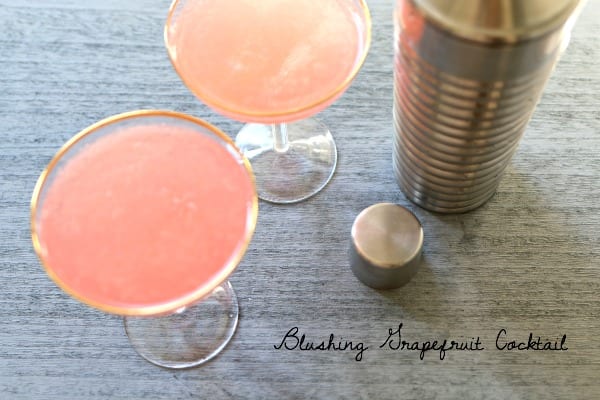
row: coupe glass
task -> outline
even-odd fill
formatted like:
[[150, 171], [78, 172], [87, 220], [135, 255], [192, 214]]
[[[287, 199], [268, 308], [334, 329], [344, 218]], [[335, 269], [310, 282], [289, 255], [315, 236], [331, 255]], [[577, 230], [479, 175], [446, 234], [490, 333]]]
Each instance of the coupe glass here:
[[136, 111], [111, 117], [94, 124], [73, 137], [59, 150], [40, 177], [35, 187], [31, 204], [31, 225], [33, 246], [45, 270], [60, 288], [82, 302], [103, 311], [124, 316], [126, 333], [136, 351], [150, 362], [167, 368], [187, 368], [206, 362], [222, 350], [234, 334], [238, 319], [238, 305], [235, 293], [227, 280], [242, 258], [254, 232], [258, 209], [254, 180], [249, 163], [226, 135], [206, 122], [183, 114], [165, 111]]
[[322, 123], [310, 117], [329, 106], [348, 88], [366, 58], [371, 39], [371, 20], [366, 2], [361, 0], [176, 0], [171, 5], [165, 28], [165, 42], [172, 64], [183, 82], [204, 103], [221, 114], [246, 123], [236, 137], [236, 144], [253, 165], [259, 198], [276, 203], [293, 203], [309, 198], [321, 190], [333, 176], [337, 161], [337, 149], [329, 129]]

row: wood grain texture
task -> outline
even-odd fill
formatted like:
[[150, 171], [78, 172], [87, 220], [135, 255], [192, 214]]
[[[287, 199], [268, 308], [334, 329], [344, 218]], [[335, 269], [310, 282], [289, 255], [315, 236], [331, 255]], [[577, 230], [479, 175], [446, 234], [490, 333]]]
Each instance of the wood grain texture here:
[[[590, 0], [577, 24], [570, 45], [552, 77], [522, 143], [496, 195], [483, 207], [469, 214], [445, 216], [429, 213], [409, 203], [397, 188], [392, 171], [392, 1], [370, 0], [374, 26], [372, 49], [364, 67], [348, 92], [319, 117], [330, 126], [339, 146], [339, 167], [331, 184], [314, 199], [289, 207], [261, 203], [258, 228], [248, 253], [231, 280], [238, 294], [241, 308], [240, 326], [232, 342], [218, 358], [201, 368], [175, 372], [154, 367], [137, 356], [124, 335], [121, 319], [89, 309], [66, 296], [45, 276], [30, 246], [27, 205], [37, 176], [62, 143], [85, 126], [112, 114], [139, 108], [166, 108], [190, 113], [214, 123], [233, 136], [241, 126], [210, 111], [191, 95], [172, 70], [162, 43], [162, 26], [170, 0], [48, 0], [0, 1], [0, 350], [0, 399], [304, 399], [599, 399], [600, 391], [600, 157], [600, 0]], [[425, 227], [425, 259], [421, 270], [408, 285], [398, 291], [378, 292], [361, 285], [349, 270], [346, 256], [352, 219], [365, 207], [380, 201], [398, 202], [415, 211]], [[432, 351], [421, 360], [416, 352], [385, 351], [377, 348], [401, 321], [406, 340], [481, 338], [487, 350], [479, 352], [449, 352], [442, 362]], [[327, 340], [330, 333], [370, 346], [359, 363], [352, 352], [275, 351], [274, 347], [293, 325], [314, 340]], [[530, 332], [551, 339], [567, 334], [568, 352], [502, 352], [493, 349], [498, 330], [506, 328], [511, 338], [525, 340]]]

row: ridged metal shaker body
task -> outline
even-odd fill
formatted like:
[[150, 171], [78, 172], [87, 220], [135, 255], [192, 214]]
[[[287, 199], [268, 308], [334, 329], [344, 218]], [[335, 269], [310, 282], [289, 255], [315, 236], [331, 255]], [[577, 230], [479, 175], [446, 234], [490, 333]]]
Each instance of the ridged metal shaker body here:
[[[401, 189], [411, 201], [429, 210], [444, 213], [466, 212], [482, 205], [495, 193], [500, 180], [518, 145], [557, 59], [568, 43], [569, 33], [582, 1], [574, 0], [399, 0], [396, 7], [394, 107], [394, 169]], [[506, 9], [511, 4], [516, 8], [526, 2], [532, 9]]]

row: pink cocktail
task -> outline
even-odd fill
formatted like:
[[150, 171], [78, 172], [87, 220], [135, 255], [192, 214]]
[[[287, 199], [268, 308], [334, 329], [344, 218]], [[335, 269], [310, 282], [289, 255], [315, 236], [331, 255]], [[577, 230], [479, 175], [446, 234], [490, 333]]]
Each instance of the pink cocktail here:
[[337, 160], [336, 146], [327, 128], [310, 117], [333, 103], [349, 86], [365, 59], [370, 42], [370, 17], [365, 1], [359, 0], [174, 0], [165, 29], [165, 40], [173, 65], [188, 88], [207, 105], [227, 116], [248, 123], [237, 136], [236, 143], [253, 164], [260, 197], [271, 202], [288, 203], [303, 200], [318, 192], [329, 180], [333, 174]]
[[[32, 231], [34, 247], [50, 277], [64, 290], [82, 302], [107, 312], [128, 316], [125, 321], [128, 334], [134, 346], [142, 356], [157, 364], [174, 368], [196, 365], [214, 356], [230, 338], [237, 323], [237, 300], [227, 280], [243, 256], [254, 230], [257, 214], [257, 201], [252, 173], [247, 161], [223, 133], [203, 121], [181, 114], [163, 111], [140, 111], [120, 115], [101, 121], [78, 134], [58, 152], [38, 181], [32, 200]], [[204, 332], [195, 335], [172, 328], [189, 318], [205, 322]], [[183, 336], [195, 338], [190, 342], [183, 340]], [[157, 315], [161, 318], [141, 318]]]

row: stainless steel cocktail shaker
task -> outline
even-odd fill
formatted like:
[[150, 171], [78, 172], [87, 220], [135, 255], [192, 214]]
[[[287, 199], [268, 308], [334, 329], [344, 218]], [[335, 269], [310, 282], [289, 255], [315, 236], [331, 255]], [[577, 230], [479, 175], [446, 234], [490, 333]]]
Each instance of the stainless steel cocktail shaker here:
[[411, 201], [429, 210], [445, 213], [465, 212], [479, 207], [493, 195], [504, 171], [515, 151], [553, 67], [568, 43], [572, 26], [585, 0], [397, 0], [395, 20], [394, 168], [401, 189]]

